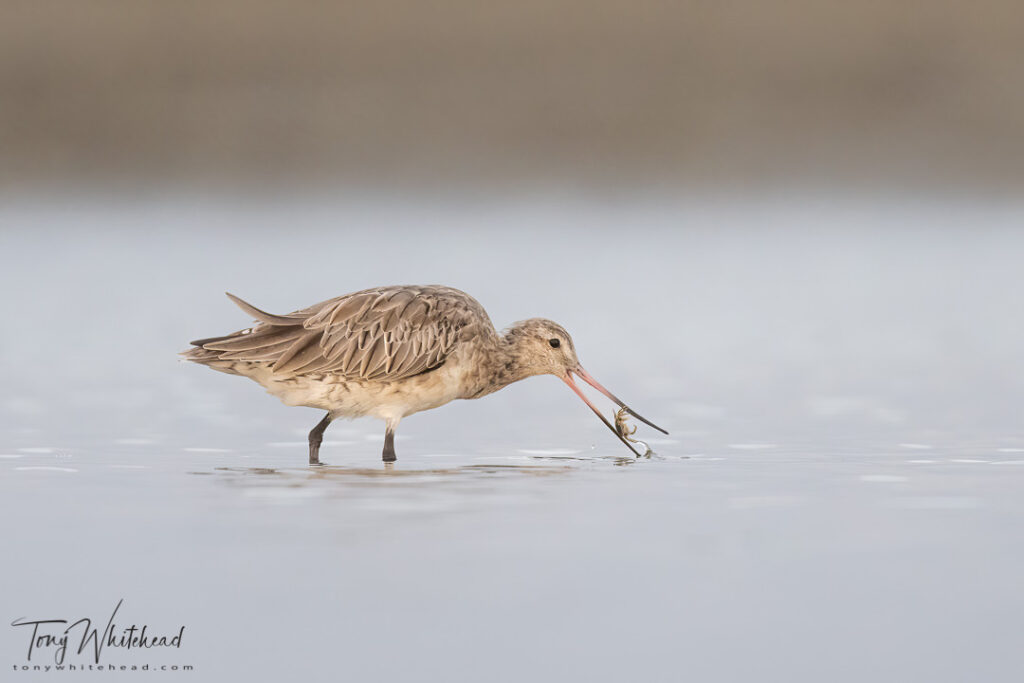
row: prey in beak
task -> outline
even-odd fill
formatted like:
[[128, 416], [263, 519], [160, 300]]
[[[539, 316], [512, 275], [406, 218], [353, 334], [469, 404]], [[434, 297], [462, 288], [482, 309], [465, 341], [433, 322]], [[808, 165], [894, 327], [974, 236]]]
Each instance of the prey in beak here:
[[614, 426], [596, 406], [592, 403], [575, 382], [573, 378], [574, 373], [587, 383], [610, 399], [624, 411], [642, 422], [667, 435], [667, 431], [638, 414], [604, 387], [588, 373], [584, 369], [581, 365], [577, 365], [575, 370], [567, 370], [562, 379], [591, 409], [616, 436], [624, 444], [638, 457], [644, 455], [637, 451], [626, 437], [624, 430]]

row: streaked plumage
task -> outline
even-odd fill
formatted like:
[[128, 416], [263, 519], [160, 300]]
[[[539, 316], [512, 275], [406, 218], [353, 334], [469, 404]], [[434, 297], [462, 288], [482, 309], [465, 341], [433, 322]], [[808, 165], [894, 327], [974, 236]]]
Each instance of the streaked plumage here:
[[310, 463], [318, 463], [319, 446], [328, 423], [339, 417], [373, 416], [386, 420], [385, 461], [394, 460], [393, 437], [395, 427], [404, 416], [436, 407], [458, 398], [479, 398], [527, 376], [548, 373], [561, 377], [573, 386], [570, 373], [575, 372], [611, 397], [579, 367], [571, 337], [560, 325], [545, 319], [523, 320], [499, 335], [480, 303], [464, 292], [445, 286], [391, 286], [369, 289], [341, 296], [285, 315], [269, 314], [228, 293], [231, 299], [258, 322], [252, 327], [223, 336], [192, 341], [194, 348], [182, 353], [187, 359], [227, 373], [250, 377], [287, 404], [325, 409], [328, 414], [310, 434]]

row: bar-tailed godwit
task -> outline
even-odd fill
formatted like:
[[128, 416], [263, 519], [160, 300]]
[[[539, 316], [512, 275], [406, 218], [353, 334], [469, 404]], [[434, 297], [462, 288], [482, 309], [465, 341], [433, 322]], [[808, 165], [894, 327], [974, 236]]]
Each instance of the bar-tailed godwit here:
[[468, 294], [453, 288], [435, 285], [378, 287], [348, 294], [284, 315], [269, 314], [228, 293], [228, 297], [257, 321], [254, 326], [230, 334], [193, 341], [193, 348], [183, 353], [185, 358], [223, 372], [249, 377], [288, 405], [314, 407], [327, 413], [309, 434], [309, 464], [319, 464], [319, 449], [327, 426], [336, 418], [376, 417], [386, 421], [383, 461], [395, 461], [394, 432], [403, 417], [459, 399], [475, 399], [492, 393], [514, 382], [535, 375], [551, 374], [563, 379], [633, 453], [639, 454], [625, 438], [620, 419], [614, 427], [572, 380], [575, 374], [616, 403], [624, 411], [663, 433], [668, 433], [636, 413], [594, 379], [580, 366], [572, 339], [563, 327], [550, 320], [535, 318], [515, 323], [501, 334], [496, 330], [483, 307]]

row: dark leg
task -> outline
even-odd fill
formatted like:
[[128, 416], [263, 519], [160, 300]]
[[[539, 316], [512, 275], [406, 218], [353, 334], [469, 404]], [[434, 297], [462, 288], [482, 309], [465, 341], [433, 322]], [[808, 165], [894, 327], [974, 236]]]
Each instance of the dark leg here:
[[389, 425], [386, 430], [384, 447], [382, 455], [382, 458], [385, 463], [397, 461], [397, 458], [394, 447], [394, 431], [393, 427]]
[[309, 465], [317, 465], [321, 464], [319, 460], [319, 449], [323, 439], [323, 435], [326, 429], [332, 420], [329, 412], [309, 433]]

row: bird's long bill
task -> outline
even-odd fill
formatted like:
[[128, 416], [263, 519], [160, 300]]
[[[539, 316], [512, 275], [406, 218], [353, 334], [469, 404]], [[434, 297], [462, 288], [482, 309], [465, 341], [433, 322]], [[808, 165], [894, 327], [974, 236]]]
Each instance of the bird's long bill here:
[[[636, 413], [613, 394], [604, 387], [580, 366], [576, 366], [575, 372], [579, 377], [617, 404], [621, 408], [625, 409], [632, 416], [667, 435], [668, 432]], [[574, 381], [570, 370], [563, 378], [566, 383], [622, 442], [636, 454], [640, 455], [633, 447], [619, 432], [597, 407], [591, 402]]]

